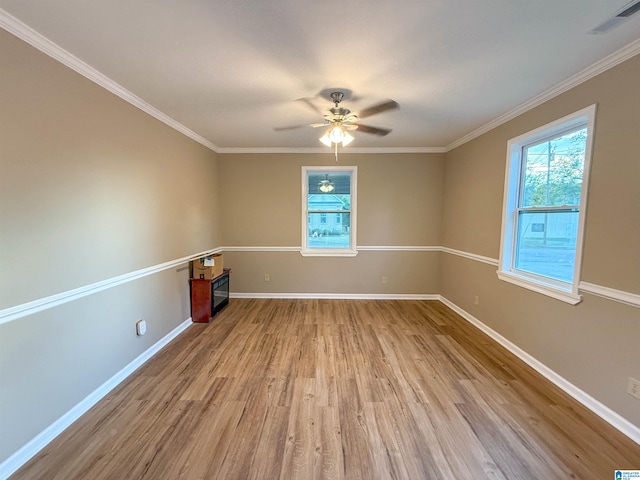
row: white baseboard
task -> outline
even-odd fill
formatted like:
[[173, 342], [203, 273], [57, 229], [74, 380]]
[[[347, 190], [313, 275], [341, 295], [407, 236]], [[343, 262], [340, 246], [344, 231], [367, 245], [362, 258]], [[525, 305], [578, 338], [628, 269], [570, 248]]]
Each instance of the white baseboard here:
[[[152, 266], [63, 292], [0, 310], [0, 324], [14, 321], [113, 287], [187, 263], [191, 260], [207, 255], [224, 251], [237, 252], [299, 252], [301, 247], [279, 246], [262, 247], [258, 246], [237, 246], [214, 248], [157, 265]], [[433, 252], [442, 252], [480, 262], [494, 266], [498, 266], [498, 260], [468, 252], [440, 246], [359, 246], [358, 250], [379, 252], [384, 251], [405, 252], [410, 251]], [[262, 293], [248, 293], [246, 294], [234, 294], [239, 298], [244, 295], [248, 298], [332, 298], [365, 299], [377, 298], [384, 299], [401, 299], [434, 300], [433, 296], [415, 295], [361, 295], [319, 294], [309, 294], [287, 293], [280, 294]], [[579, 289], [588, 293], [636, 307], [640, 307], [640, 295], [585, 282], [580, 282]]]
[[345, 299], [380, 299], [423, 300], [438, 300], [453, 310], [516, 356], [576, 400], [592, 411], [635, 442], [640, 444], [640, 427], [633, 424], [567, 380], [519, 347], [440, 294], [416, 295], [393, 294], [389, 295], [361, 294], [315, 294], [307, 293], [303, 294], [297, 293], [231, 293], [231, 298], [286, 298], [299, 299], [312, 298]]
[[[443, 296], [436, 294], [324, 294], [302, 293], [230, 293], [231, 298], [334, 299], [427, 300], [439, 300], [490, 337], [579, 402], [595, 413], [638, 444], [640, 444], [640, 428], [630, 422], [574, 385], [482, 322]], [[0, 480], [5, 480], [74, 422], [162, 348], [192, 324], [190, 317], [182, 323], [94, 391], [55, 422], [0, 464]]]
[[74, 422], [79, 418], [155, 354], [163, 348], [172, 340], [189, 327], [192, 323], [191, 317], [180, 324], [165, 336], [122, 369], [67, 412], [25, 445], [0, 464], [0, 480], [5, 480], [34, 456]]
[[592, 411], [635, 442], [640, 444], [640, 427], [633, 424], [567, 380], [513, 343], [449, 300], [444, 297], [440, 296], [440, 301], [450, 308], [530, 366], [535, 370], [576, 400]]

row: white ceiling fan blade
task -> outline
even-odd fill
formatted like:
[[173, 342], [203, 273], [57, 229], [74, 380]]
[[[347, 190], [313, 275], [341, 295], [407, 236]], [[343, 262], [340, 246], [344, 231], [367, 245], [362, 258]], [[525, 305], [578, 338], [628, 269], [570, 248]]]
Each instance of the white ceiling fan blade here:
[[312, 103], [310, 98], [306, 97], [302, 97], [295, 100], [304, 103], [305, 105], [316, 113], [320, 115], [324, 115], [324, 113], [316, 106]]

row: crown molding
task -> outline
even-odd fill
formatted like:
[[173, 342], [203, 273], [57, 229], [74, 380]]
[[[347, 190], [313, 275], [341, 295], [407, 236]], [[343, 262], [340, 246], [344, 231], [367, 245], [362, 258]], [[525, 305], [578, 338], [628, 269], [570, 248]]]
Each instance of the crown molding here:
[[[114, 94], [188, 137], [219, 154], [250, 153], [258, 154], [315, 153], [321, 154], [332, 153], [330, 149], [318, 147], [304, 148], [271, 147], [251, 148], [219, 147], [146, 102], [91, 66], [71, 54], [4, 10], [0, 7], [0, 27]], [[342, 151], [346, 154], [419, 153], [446, 153], [466, 143], [528, 111], [640, 53], [640, 38], [540, 94], [444, 147], [430, 147], [350, 148]]]
[[[188, 128], [126, 89], [85, 62], [76, 57], [0, 7], [0, 27], [88, 79], [97, 84], [165, 124], [219, 154], [231, 154], [235, 153], [248, 154], [287, 154], [308, 154], [312, 153], [321, 154], [333, 154], [333, 150], [321, 147], [301, 148], [275, 147], [241, 148], [221, 148]], [[382, 148], [350, 148], [340, 152], [361, 154], [372, 153], [445, 153], [446, 149], [442, 147], [398, 147]]]
[[194, 132], [158, 109], [143, 100], [91, 66], [70, 53], [4, 10], [0, 8], [0, 27], [83, 76], [172, 128], [192, 139], [209, 149], [217, 153], [219, 148], [208, 140]]
[[[293, 148], [286, 147], [244, 148], [237, 148], [233, 147], [227, 148], [222, 148], [218, 147], [217, 153], [222, 154], [327, 154], [334, 155], [333, 149], [325, 147]], [[364, 147], [360, 148], [342, 148], [337, 152], [344, 155], [349, 154], [358, 154], [409, 153], [446, 153], [445, 147], [375, 147], [367, 148]]]
[[555, 97], [608, 70], [640, 53], [640, 39], [638, 39], [615, 52], [607, 56], [555, 86], [534, 97], [526, 102], [511, 110], [446, 146], [444, 151], [448, 152], [507, 122]]

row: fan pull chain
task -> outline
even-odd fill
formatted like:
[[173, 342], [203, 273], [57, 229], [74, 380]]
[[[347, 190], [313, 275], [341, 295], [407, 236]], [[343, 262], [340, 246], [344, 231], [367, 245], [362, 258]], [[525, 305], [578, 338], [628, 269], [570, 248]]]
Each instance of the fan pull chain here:
[[338, 143], [334, 143], [335, 151], [335, 155], [336, 163], [338, 163]]

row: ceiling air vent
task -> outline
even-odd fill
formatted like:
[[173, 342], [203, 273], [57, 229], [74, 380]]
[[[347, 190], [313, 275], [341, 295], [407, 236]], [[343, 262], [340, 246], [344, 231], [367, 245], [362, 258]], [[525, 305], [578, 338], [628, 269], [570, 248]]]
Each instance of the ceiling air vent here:
[[602, 34], [607, 32], [620, 24], [633, 15], [640, 11], [640, 0], [634, 0], [626, 5], [611, 17], [607, 19], [589, 32], [591, 34]]

